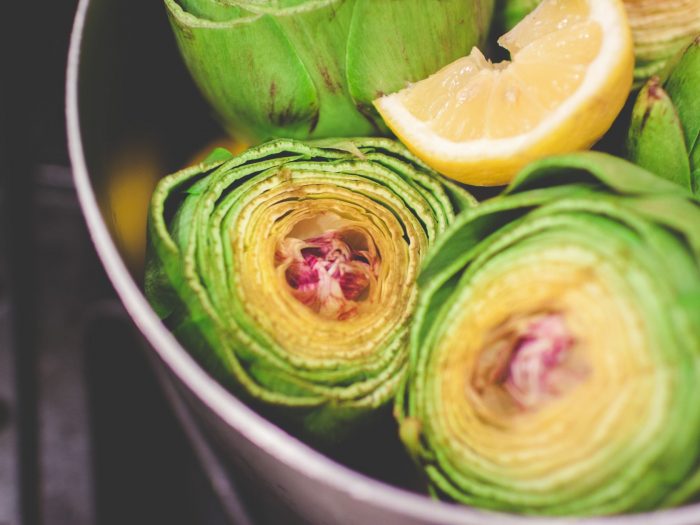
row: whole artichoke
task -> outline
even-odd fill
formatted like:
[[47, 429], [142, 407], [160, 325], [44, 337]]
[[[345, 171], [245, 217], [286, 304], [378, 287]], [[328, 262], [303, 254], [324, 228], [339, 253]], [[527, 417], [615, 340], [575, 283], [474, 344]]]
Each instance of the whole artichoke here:
[[309, 145], [291, 140], [280, 140], [255, 147], [235, 157], [220, 149], [205, 162], [162, 179], [153, 195], [149, 220], [150, 253], [146, 277], [146, 293], [152, 305], [170, 329], [218, 379], [259, 406], [297, 424], [309, 437], [327, 440], [338, 439], [392, 399], [405, 372], [409, 324], [418, 295], [414, 283], [426, 250], [462, 209], [473, 204], [472, 196], [438, 177], [394, 141], [369, 138]]
[[313, 138], [386, 134], [386, 129], [370, 103], [379, 96], [403, 88], [407, 83], [421, 79], [468, 52], [487, 35], [492, 13], [494, 0], [164, 0], [182, 56], [201, 90], [231, 132], [254, 141], [272, 137]]
[[627, 140], [627, 155], [629, 159], [648, 170], [677, 183], [696, 193], [700, 193], [700, 35], [688, 46], [672, 69], [664, 84], [659, 77], [653, 76], [641, 89], [634, 105]]
[[502, 195], [463, 213], [430, 251], [419, 279], [420, 299], [412, 332], [409, 374], [396, 403], [402, 439], [428, 478], [433, 494], [487, 509], [543, 515], [598, 515], [650, 510], [684, 502], [700, 492], [700, 282], [700, 203], [682, 188], [621, 159], [593, 152], [544, 159], [528, 166]]

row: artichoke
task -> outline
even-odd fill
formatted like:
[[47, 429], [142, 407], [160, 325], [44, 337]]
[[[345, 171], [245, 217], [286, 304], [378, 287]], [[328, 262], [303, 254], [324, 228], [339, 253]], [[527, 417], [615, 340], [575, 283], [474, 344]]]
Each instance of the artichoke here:
[[[639, 87], [644, 81], [653, 75], [660, 74], [677, 53], [685, 47], [700, 31], [700, 0], [623, 0], [633, 35], [635, 46], [635, 86]], [[509, 30], [537, 6], [540, 0], [503, 0], [497, 8], [496, 20], [505, 30]]]
[[664, 85], [658, 77], [652, 77], [640, 91], [634, 105], [627, 140], [627, 155], [630, 160], [650, 171], [678, 183], [696, 193], [700, 192], [700, 96], [700, 36], [689, 45], [672, 69]]
[[544, 159], [526, 167], [503, 194], [463, 213], [429, 252], [419, 279], [420, 299], [412, 328], [409, 372], [397, 398], [396, 410], [404, 443], [423, 470], [435, 495], [488, 509], [543, 515], [599, 515], [654, 509], [686, 501], [700, 490], [700, 300], [700, 204], [684, 189], [623, 160], [596, 151]]
[[257, 146], [235, 157], [219, 148], [206, 161], [162, 179], [152, 197], [149, 219], [149, 255], [145, 282], [147, 298], [175, 335], [220, 380], [270, 413], [279, 415], [313, 440], [337, 441], [391, 400], [405, 372], [409, 323], [418, 296], [414, 284], [425, 251], [461, 210], [474, 202], [468, 193], [439, 178], [393, 140], [371, 138], [309, 144], [283, 139]]
[[231, 132], [254, 141], [273, 137], [310, 138], [386, 134], [386, 129], [370, 103], [378, 96], [401, 89], [409, 82], [424, 78], [455, 59], [468, 53], [472, 46], [481, 42], [487, 33], [493, 9], [492, 0], [164, 0], [182, 56], [201, 90]]
[[674, 56], [687, 45], [700, 31], [700, 0], [624, 0], [628, 14], [635, 44], [636, 65], [635, 70], [635, 79], [639, 85], [653, 75], [660, 73]]
[[524, 18], [537, 7], [541, 0], [501, 0], [496, 2], [496, 7], [494, 15], [494, 23], [497, 29], [497, 34], [503, 34], [511, 30]]

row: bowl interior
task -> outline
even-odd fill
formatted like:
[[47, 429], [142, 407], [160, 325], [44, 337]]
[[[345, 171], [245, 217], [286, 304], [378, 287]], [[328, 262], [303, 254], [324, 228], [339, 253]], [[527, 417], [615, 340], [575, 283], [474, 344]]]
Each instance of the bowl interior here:
[[120, 253], [137, 282], [141, 284], [145, 250], [146, 212], [153, 187], [161, 177], [183, 167], [199, 150], [224, 133], [194, 85], [179, 56], [162, 2], [95, 1], [91, 3], [88, 20], [84, 28], [78, 84], [81, 135], [88, 173], [105, 223]]
[[[151, 192], [160, 178], [189, 164], [212, 144], [225, 136], [225, 132], [199, 93], [180, 59], [162, 1], [137, 2], [96, 0], [91, 3], [89, 17], [84, 27], [78, 78], [80, 139], [87, 169], [103, 221], [121, 257], [136, 283], [142, 283], [146, 246], [146, 217]], [[398, 456], [388, 461], [389, 468], [378, 467], [372, 456], [361, 454], [363, 465], [354, 457], [340, 458], [343, 463], [385, 481], [408, 488], [415, 488], [414, 483], [406, 480], [407, 464]], [[610, 523], [700, 523], [700, 508], [694, 506], [648, 518], [642, 516], [614, 519]], [[389, 451], [377, 450], [377, 455], [386, 461]], [[499, 523], [497, 518], [483, 522]]]
[[[159, 179], [200, 159], [215, 145], [226, 144], [230, 140], [195, 86], [180, 57], [162, 2], [140, 2], [136, 16], [132, 2], [92, 0], [84, 31], [80, 59], [78, 94], [81, 138], [87, 170], [101, 216], [120, 255], [136, 283], [142, 287], [146, 246], [146, 221], [150, 196]], [[402, 447], [392, 418], [386, 417], [366, 438], [360, 437], [349, 447], [321, 450], [337, 461], [365, 474], [400, 487], [421, 491], [421, 481]]]

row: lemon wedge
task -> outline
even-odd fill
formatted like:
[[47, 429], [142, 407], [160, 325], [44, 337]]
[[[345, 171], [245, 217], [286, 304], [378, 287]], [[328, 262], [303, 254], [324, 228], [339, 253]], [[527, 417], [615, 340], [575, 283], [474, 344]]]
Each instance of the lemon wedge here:
[[461, 182], [478, 185], [500, 185], [509, 182], [520, 168], [531, 161], [551, 154], [569, 152], [589, 148], [607, 131], [622, 108], [632, 85], [634, 61], [633, 43], [623, 4], [620, 0], [544, 0], [535, 10], [497, 42], [511, 53], [511, 60], [493, 64], [475, 47], [470, 54], [450, 64], [431, 76], [398, 92], [375, 100], [375, 106], [390, 128], [412, 151], [433, 168]]

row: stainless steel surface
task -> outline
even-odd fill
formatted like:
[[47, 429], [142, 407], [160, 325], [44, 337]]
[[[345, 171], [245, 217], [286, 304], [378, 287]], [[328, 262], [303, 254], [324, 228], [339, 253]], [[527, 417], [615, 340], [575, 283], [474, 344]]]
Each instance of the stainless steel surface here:
[[[15, 394], [16, 388], [13, 371], [15, 367], [14, 355], [11, 350], [13, 343], [10, 303], [6, 290], [8, 279], [8, 264], [3, 252], [0, 252], [0, 524], [13, 524], [19, 522], [19, 475], [18, 448], [16, 426], [12, 424], [11, 418], [15, 417], [16, 398]], [[5, 247], [9, 245], [0, 233], [0, 246]], [[7, 195], [0, 195], [0, 205], [4, 204]], [[3, 227], [0, 232], [5, 231]]]
[[229, 521], [234, 525], [255, 525], [253, 520], [241, 499], [239, 490], [209, 442], [186, 405], [172, 381], [172, 377], [160, 366], [155, 369], [160, 374], [159, 378], [167, 396], [194, 449], [196, 455], [209, 477], [213, 490], [222, 502], [222, 507]]
[[34, 316], [38, 431], [37, 436], [38, 486], [37, 505], [41, 507], [40, 519], [43, 525], [89, 524], [95, 522], [93, 479], [88, 474], [92, 472], [88, 403], [82, 383], [86, 373], [81, 348], [85, 314], [82, 306], [99, 293], [88, 286], [78, 286], [82, 282], [89, 282], [90, 263], [81, 255], [87, 248], [83, 235], [66, 235], [83, 229], [68, 167], [42, 165], [36, 171], [34, 196], [36, 208], [35, 255], [36, 302]]
[[14, 204], [9, 223], [23, 228], [0, 227], [0, 346], [0, 525], [106, 525], [167, 523], [173, 525], [245, 523], [234, 512], [225, 520], [217, 497], [211, 492], [212, 477], [204, 474], [202, 462], [196, 458], [145, 357], [140, 338], [106, 278], [89, 239], [69, 169], [62, 165], [40, 164], [23, 171], [29, 195], [18, 199], [19, 192], [0, 187], [0, 211], [7, 211], [6, 203]]
[[160, 322], [147, 303], [138, 284], [139, 263], [128, 259], [124, 241], [119, 234], [119, 212], [103, 194], [111, 180], [110, 159], [135, 141], [152, 147], [165, 173], [183, 163], [194, 150], [215, 136], [217, 129], [179, 64], [165, 22], [165, 12], [152, 6], [160, 2], [138, 2], [134, 0], [81, 0], [76, 17], [69, 59], [67, 86], [67, 118], [70, 153], [80, 202], [95, 245], [108, 274], [135, 323], [148, 341], [155, 361], [182, 398], [199, 428], [220, 448], [242, 476], [247, 476], [289, 509], [304, 524], [380, 524], [385, 525], [570, 523], [634, 525], [695, 525], [700, 523], [700, 505], [645, 515], [585, 520], [542, 520], [478, 512], [473, 509], [443, 503], [382, 483], [345, 467], [309, 447], [250, 410], [202, 370]]

